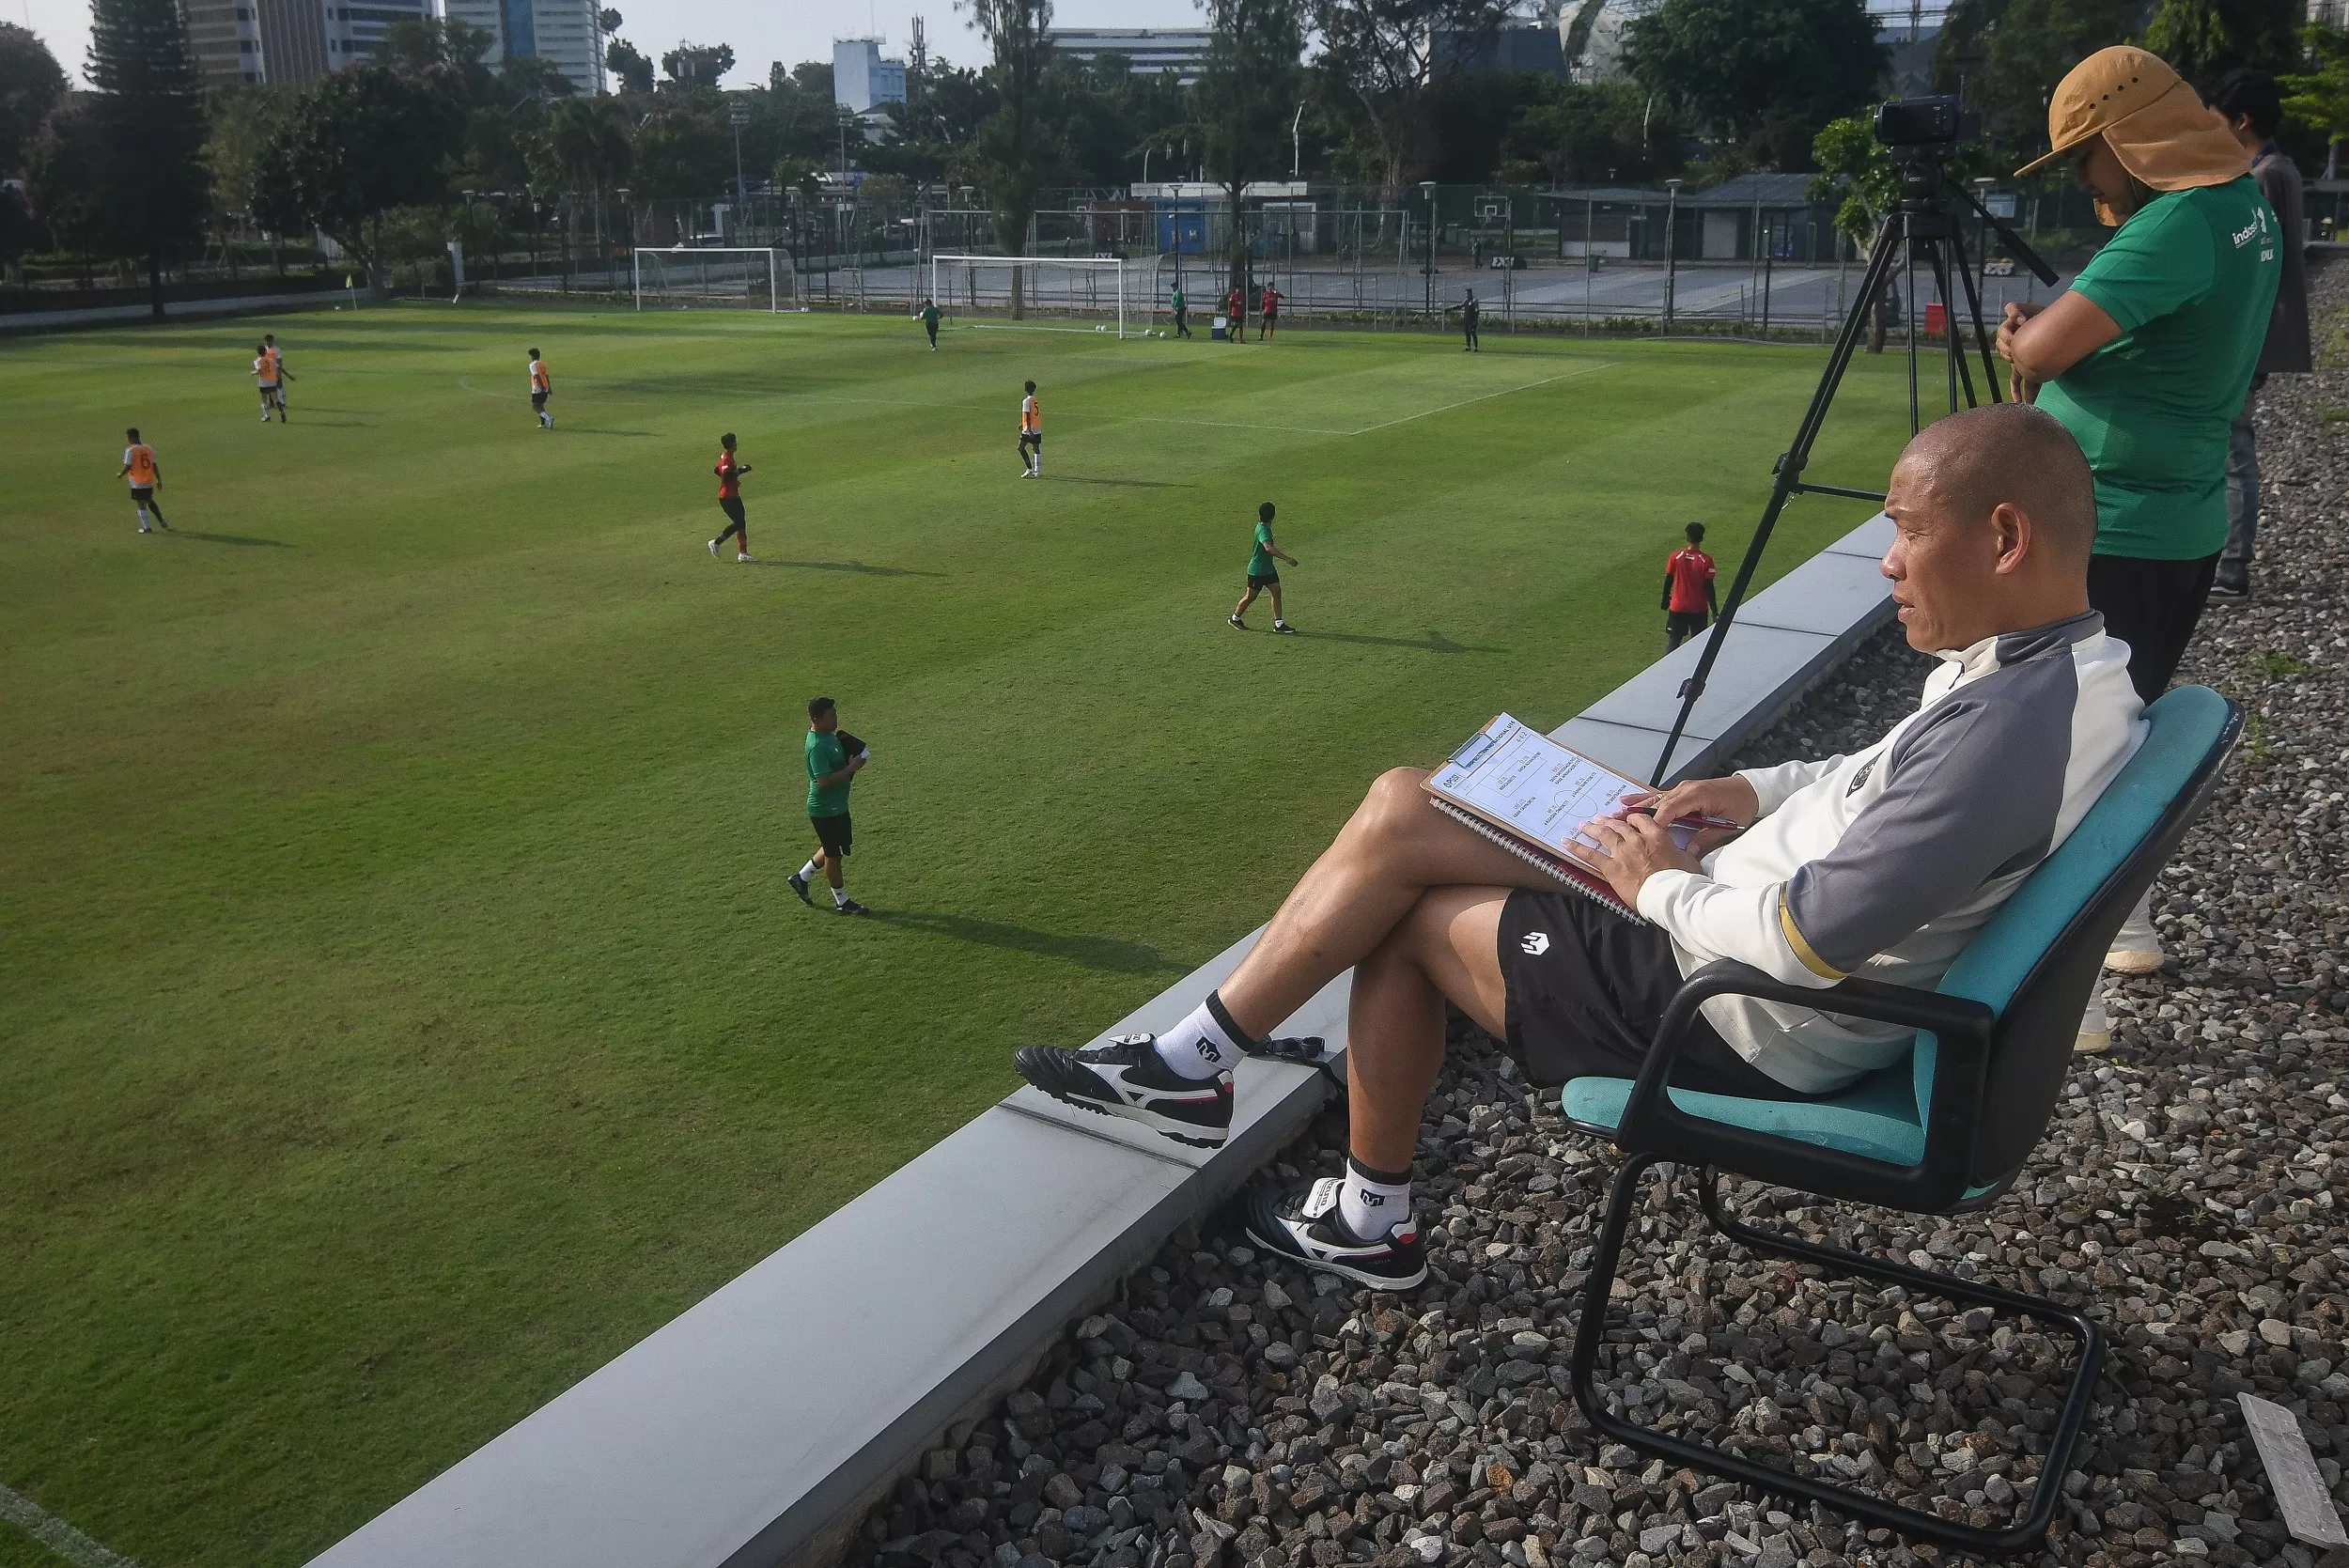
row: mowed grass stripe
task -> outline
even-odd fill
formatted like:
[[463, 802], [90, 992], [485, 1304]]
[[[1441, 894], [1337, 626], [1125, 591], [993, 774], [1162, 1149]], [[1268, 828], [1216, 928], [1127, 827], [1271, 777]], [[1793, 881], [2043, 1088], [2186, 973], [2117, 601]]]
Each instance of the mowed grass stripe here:
[[[1812, 350], [1517, 341], [1467, 357], [1453, 341], [1297, 330], [1267, 349], [1076, 334], [949, 333], [937, 355], [905, 321], [402, 305], [350, 314], [40, 339], [0, 361], [17, 426], [0, 512], [0, 722], [6, 729], [0, 940], [0, 1475], [43, 1507], [148, 1563], [297, 1563], [870, 1184], [1007, 1089], [1017, 1043], [1087, 1034], [1261, 920], [1381, 766], [1433, 756], [1500, 707], [1554, 723], [1657, 654], [1660, 559], [1693, 517], [1734, 559], [1819, 366]], [[805, 696], [824, 690], [877, 753], [857, 789], [854, 890], [884, 918], [849, 923], [803, 908], [779, 884], [807, 850], [798, 750]], [[1897, 364], [1862, 362], [1812, 472], [1877, 480], [1900, 436]], [[1297, 640], [1228, 629], [1256, 502], [1277, 501]], [[715, 436], [742, 435], [755, 569], [709, 561]], [[179, 537], [139, 539], [114, 468], [127, 423], [158, 445]], [[292, 426], [259, 428], [243, 365], [260, 331], [276, 330], [295, 374]], [[1773, 572], [1861, 520], [1855, 505], [1810, 501], [1789, 510]], [[1019, 385], [1044, 388], [1047, 479], [1015, 477]], [[534, 343], [554, 371], [557, 432], [537, 432], [521, 389]], [[1238, 408], [1249, 422], [1389, 429], [1356, 437], [1174, 424]]]

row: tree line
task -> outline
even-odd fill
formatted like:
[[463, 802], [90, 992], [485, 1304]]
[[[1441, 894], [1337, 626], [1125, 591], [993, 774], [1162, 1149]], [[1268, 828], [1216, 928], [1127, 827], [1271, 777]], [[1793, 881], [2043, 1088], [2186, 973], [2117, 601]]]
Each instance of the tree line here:
[[[1004, 250], [1024, 251], [1034, 214], [1052, 192], [1118, 190], [1149, 175], [1210, 181], [1227, 191], [1292, 176], [1366, 186], [1398, 208], [1418, 183], [1708, 182], [1747, 169], [1819, 170], [1861, 217], [1883, 166], [1860, 116], [1887, 90], [1889, 49], [1863, 0], [1657, 0], [1626, 27], [1623, 80], [1596, 83], [1470, 69], [1509, 16], [1511, 0], [1201, 0], [1214, 41], [1195, 82], [1054, 49], [1051, 0], [968, 0], [983, 53], [972, 65], [928, 61], [875, 141], [835, 109], [829, 64], [772, 65], [763, 85], [722, 88], [738, 61], [728, 44], [682, 44], [654, 59], [620, 38], [621, 13], [602, 12], [614, 92], [584, 96], [543, 60], [490, 60], [490, 38], [456, 21], [399, 23], [372, 59], [298, 91], [201, 84], [177, 0], [93, 0], [86, 92], [68, 93], [65, 74], [33, 33], [0, 23], [0, 263], [43, 247], [143, 266], [160, 314], [163, 272], [242, 219], [279, 235], [326, 234], [379, 283], [389, 261], [460, 239], [476, 251], [500, 245], [505, 209], [480, 195], [596, 203], [626, 187], [634, 198], [714, 197], [734, 188], [739, 156], [756, 188], [814, 195], [829, 171], [978, 190]], [[1984, 121], [1970, 164], [2000, 172], [2044, 145], [2044, 106], [2057, 80], [2085, 54], [2115, 41], [2141, 41], [2197, 82], [2247, 63], [2285, 76], [2304, 156], [2349, 131], [2349, 33], [2300, 25], [2298, 0], [1955, 0], [1932, 58], [1934, 85], [1964, 92]], [[1565, 0], [1568, 26], [1587, 29], [1602, 0]]]

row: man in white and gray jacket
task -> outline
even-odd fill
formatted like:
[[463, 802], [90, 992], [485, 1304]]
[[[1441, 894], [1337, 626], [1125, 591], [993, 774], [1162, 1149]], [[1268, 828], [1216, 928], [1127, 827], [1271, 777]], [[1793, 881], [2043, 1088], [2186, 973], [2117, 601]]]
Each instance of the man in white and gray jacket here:
[[[1022, 1075], [1057, 1097], [1210, 1147], [1229, 1129], [1233, 1063], [1341, 971], [1354, 968], [1348, 1032], [1350, 1147], [1346, 1174], [1252, 1194], [1248, 1229], [1269, 1250], [1377, 1288], [1409, 1289], [1426, 1274], [1408, 1178], [1425, 1096], [1441, 1064], [1447, 999], [1503, 1041], [1536, 1086], [1586, 1075], [1634, 1076], [1684, 975], [1717, 958], [1736, 958], [1793, 985], [1826, 988], [1853, 974], [1929, 989], [2025, 876], [2069, 834], [2143, 738], [2142, 706], [2127, 675], [2128, 652], [2087, 605], [2086, 573], [2097, 519], [2090, 467], [2069, 432], [2047, 412], [2013, 403], [1952, 415], [1914, 439], [1890, 475], [1887, 506], [1897, 534], [1882, 563], [1911, 645], [1941, 659], [1917, 710], [1864, 752], [1679, 784], [1622, 817], [1587, 825], [1597, 846], [1582, 857], [1643, 920], [1635, 923], [1574, 894], [1428, 805], [1421, 769], [1388, 772], [1298, 885], [1236, 972], [1175, 1030], [1074, 1052], [1037, 1045], [1019, 1053]], [[1831, 1092], [1900, 1057], [1907, 1033], [1806, 1008], [1717, 997], [1681, 1054], [1674, 1082], [1730, 1094], [1796, 1098]], [[1699, 815], [1734, 821], [1681, 849], [1663, 825]]]

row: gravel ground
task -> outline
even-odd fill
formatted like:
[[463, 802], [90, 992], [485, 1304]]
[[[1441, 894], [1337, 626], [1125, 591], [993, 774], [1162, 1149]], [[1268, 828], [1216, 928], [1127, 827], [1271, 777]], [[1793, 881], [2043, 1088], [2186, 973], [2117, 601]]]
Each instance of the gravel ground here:
[[[2254, 1390], [2296, 1411], [2338, 1499], [2349, 1447], [2349, 1245], [2333, 1162], [2349, 1158], [2349, 963], [2343, 963], [2344, 631], [2333, 585], [2348, 568], [2349, 457], [2326, 411], [2349, 405], [2349, 365], [2271, 382], [2261, 411], [2267, 518], [2255, 599], [2211, 610], [2182, 677], [2220, 686], [2250, 711], [2246, 746], [2159, 889], [2155, 910], [2174, 959], [2161, 975], [2112, 984], [2115, 1049], [2081, 1062], [2031, 1167], [1995, 1208], [1958, 1219], [1807, 1206], [1799, 1195], [1746, 1186], [1735, 1206], [1775, 1224], [2088, 1306], [2111, 1330], [2109, 1368], [2045, 1559], [2092, 1568], [2181, 1559], [2349, 1568], [2349, 1553], [2293, 1544], [2278, 1517], [2232, 1396]], [[1575, 1307], [1612, 1152], [1573, 1135], [1483, 1036], [1461, 1022], [1414, 1169], [1434, 1277], [1404, 1300], [1264, 1261], [1227, 1216], [1176, 1236], [1107, 1309], [1058, 1342], [1028, 1384], [981, 1421], [957, 1427], [868, 1521], [860, 1559], [881, 1568], [1632, 1568], [1940, 1563], [1949, 1554], [1598, 1443], [1564, 1392]], [[1888, 1490], [1904, 1500], [1985, 1524], [2015, 1515], [2037, 1471], [2067, 1358], [2033, 1327], [1748, 1257], [1702, 1226], [1688, 1179], [1663, 1175], [1618, 1284], [1610, 1385], [1640, 1419]], [[1821, 755], [1875, 738], [1914, 702], [1926, 662], [1887, 636], [1750, 750], [1751, 759]], [[1339, 1170], [1343, 1110], [1332, 1107], [1276, 1170], [1283, 1177]], [[2318, 319], [2341, 320], [2349, 267], [2318, 278]]]

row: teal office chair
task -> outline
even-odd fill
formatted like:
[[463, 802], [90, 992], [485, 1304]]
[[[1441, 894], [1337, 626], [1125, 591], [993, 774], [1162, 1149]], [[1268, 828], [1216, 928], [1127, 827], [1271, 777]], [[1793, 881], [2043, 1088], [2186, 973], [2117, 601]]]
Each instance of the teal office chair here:
[[[1724, 1212], [1719, 1188], [1724, 1175], [1753, 1179], [1837, 1200], [1928, 1214], [1966, 1213], [1991, 1203], [2014, 1182], [2043, 1134], [2070, 1066], [2078, 1024], [2112, 938], [2206, 802], [2241, 727], [2240, 711], [2207, 687], [2171, 691], [2148, 709], [2149, 736], [2074, 831], [1976, 935], [1933, 993], [1855, 979], [1823, 990], [1785, 985], [1735, 961], [1714, 962], [1688, 977], [1669, 1007], [1638, 1079], [1579, 1078], [1564, 1085], [1562, 1109], [1579, 1130], [1610, 1139], [1627, 1157], [1614, 1181], [1584, 1293], [1571, 1371], [1576, 1401], [1597, 1431], [1637, 1448], [1908, 1534], [1985, 1556], [2009, 1555], [2037, 1545], [2049, 1527], [2101, 1367], [2103, 1337], [2090, 1317], [2049, 1301], [1755, 1228]], [[1950, 1299], [2035, 1318], [2078, 1341], [2079, 1359], [2024, 1518], [2006, 1529], [1981, 1529], [1641, 1425], [1611, 1410], [1594, 1382], [1614, 1275], [1645, 1171], [1660, 1160], [1700, 1166], [1703, 1211], [1721, 1233], [1751, 1249]], [[1910, 1059], [1869, 1075], [1837, 1094], [1814, 1101], [1755, 1100], [1667, 1087], [1673, 1062], [1703, 1000], [1719, 995], [1750, 996], [1918, 1030]]]

